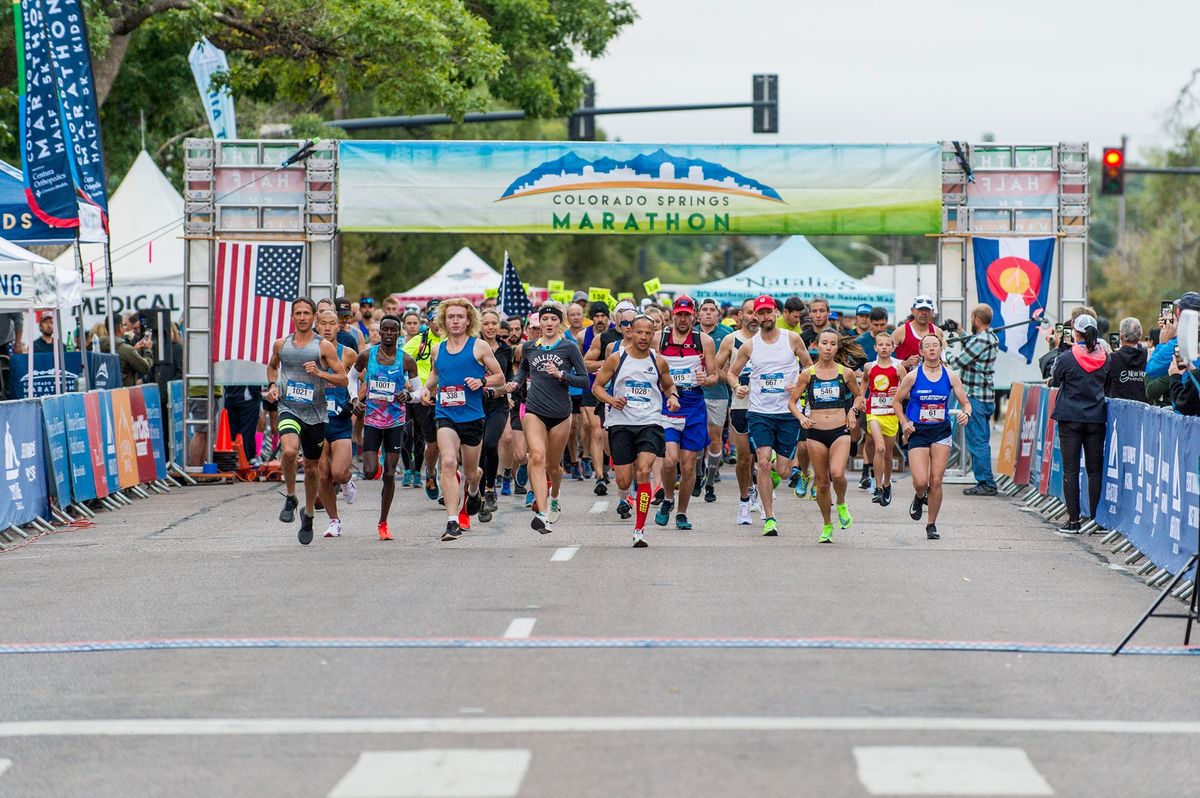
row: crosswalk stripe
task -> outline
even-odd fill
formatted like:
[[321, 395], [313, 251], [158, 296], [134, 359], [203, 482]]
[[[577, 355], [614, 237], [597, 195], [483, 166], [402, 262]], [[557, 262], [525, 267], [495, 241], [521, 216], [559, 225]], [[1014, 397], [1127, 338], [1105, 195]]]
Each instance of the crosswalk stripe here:
[[576, 553], [578, 552], [579, 548], [577, 545], [572, 547], [566, 547], [558, 548], [552, 556], [551, 561], [554, 562], [563, 562], [571, 560]]
[[525, 749], [472, 750], [468, 749], [426, 749], [422, 750], [362, 752], [355, 764], [342, 778], [330, 793], [328, 798], [483, 798], [510, 798], [517, 795], [531, 759], [530, 751]]
[[935, 795], [1044, 796], [1054, 795], [1054, 791], [1034, 766], [1022, 748], [982, 747], [879, 746], [875, 747], [856, 747], [853, 751], [859, 780], [871, 795]]
[[535, 618], [516, 618], [510, 624], [504, 634], [504, 638], [525, 638], [529, 637], [536, 622]]

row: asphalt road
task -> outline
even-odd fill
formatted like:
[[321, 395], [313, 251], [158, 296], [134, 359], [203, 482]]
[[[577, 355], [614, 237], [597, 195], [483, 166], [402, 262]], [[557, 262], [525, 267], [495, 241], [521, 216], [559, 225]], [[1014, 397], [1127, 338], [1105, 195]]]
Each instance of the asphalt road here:
[[[1070, 653], [1072, 645], [1114, 645], [1155, 596], [1138, 578], [1106, 561], [1093, 539], [1065, 538], [1005, 498], [967, 499], [952, 487], [934, 543], [906, 513], [912, 489], [901, 478], [892, 507], [880, 508], [851, 486], [855, 525], [821, 546], [815, 502], [780, 496], [780, 538], [735, 525], [735, 488], [728, 468], [716, 504], [692, 503], [693, 531], [653, 527], [648, 550], [628, 549], [630, 524], [615, 517], [616, 496], [595, 497], [588, 482], [566, 484], [563, 520], [545, 537], [528, 529], [529, 513], [511, 497], [491, 524], [479, 524], [455, 544], [438, 541], [445, 513], [418, 490], [398, 489], [389, 544], [375, 539], [378, 483], [361, 483], [358, 501], [344, 512], [345, 537], [298, 546], [294, 526], [280, 525], [274, 484], [186, 488], [101, 517], [96, 528], [51, 535], [0, 558], [0, 796], [567, 796], [1158, 795], [1166, 786], [1187, 795], [1200, 770], [1192, 750], [1200, 740], [1200, 699], [1190, 687], [1200, 661], [1175, 649], [1162, 656]], [[1144, 647], [1181, 642], [1181, 622], [1153, 621], [1134, 642]]]

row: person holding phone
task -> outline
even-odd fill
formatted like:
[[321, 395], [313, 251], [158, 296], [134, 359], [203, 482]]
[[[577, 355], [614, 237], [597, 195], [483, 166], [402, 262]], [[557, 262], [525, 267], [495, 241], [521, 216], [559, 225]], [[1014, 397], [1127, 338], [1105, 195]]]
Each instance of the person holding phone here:
[[1081, 530], [1080, 483], [1080, 453], [1084, 455], [1089, 484], [1089, 507], [1094, 514], [1100, 499], [1107, 411], [1107, 401], [1104, 390], [1110, 369], [1109, 359], [1100, 346], [1097, 321], [1092, 315], [1085, 313], [1077, 316], [1072, 324], [1073, 342], [1071, 349], [1056, 360], [1050, 385], [1060, 389], [1052, 415], [1057, 424], [1063, 463], [1063, 491], [1069, 519], [1058, 529], [1063, 534], [1079, 534]]
[[1105, 386], [1105, 395], [1110, 398], [1117, 398], [1148, 403], [1146, 388], [1145, 372], [1148, 353], [1141, 343], [1142, 327], [1138, 319], [1130, 317], [1122, 320], [1119, 325], [1119, 332], [1111, 335], [1110, 345], [1113, 351], [1108, 357], [1109, 371]]
[[1069, 337], [1064, 334], [1064, 325], [1056, 324], [1047, 330], [1046, 339], [1050, 350], [1039, 359], [1039, 366], [1043, 380], [1049, 380], [1051, 375], [1054, 363], [1060, 353], [1070, 349], [1071, 343]]
[[1172, 363], [1178, 350], [1176, 337], [1179, 318], [1183, 310], [1191, 310], [1200, 311], [1200, 293], [1188, 291], [1174, 302], [1163, 301], [1159, 321], [1159, 343], [1150, 354], [1147, 361], [1145, 377], [1150, 380], [1167, 376]]

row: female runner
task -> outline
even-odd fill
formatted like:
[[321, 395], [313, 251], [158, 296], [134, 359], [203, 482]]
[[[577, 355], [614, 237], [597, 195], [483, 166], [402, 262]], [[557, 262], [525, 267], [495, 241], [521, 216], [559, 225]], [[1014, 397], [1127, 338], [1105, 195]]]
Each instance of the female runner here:
[[[509, 408], [508, 395], [504, 386], [492, 388], [484, 387], [484, 404], [485, 420], [481, 459], [484, 499], [479, 515], [480, 522], [489, 522], [497, 509], [496, 490], [496, 481], [500, 460], [499, 446], [501, 438], [509, 424]], [[507, 383], [512, 377], [512, 349], [500, 335], [502, 328], [499, 314], [494, 308], [481, 311], [481, 326], [480, 337], [491, 347]]]

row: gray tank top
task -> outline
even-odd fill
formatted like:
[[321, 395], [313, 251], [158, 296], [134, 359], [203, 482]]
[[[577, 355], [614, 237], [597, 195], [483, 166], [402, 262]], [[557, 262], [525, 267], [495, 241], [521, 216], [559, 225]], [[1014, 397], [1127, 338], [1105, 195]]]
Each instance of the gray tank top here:
[[278, 381], [281, 408], [296, 416], [302, 423], [315, 425], [326, 422], [327, 403], [325, 397], [325, 381], [306, 373], [304, 366], [308, 362], [320, 363], [320, 345], [323, 338], [315, 335], [306, 345], [298, 347], [294, 342], [294, 333], [286, 337], [282, 345], [280, 355], [280, 371]]

